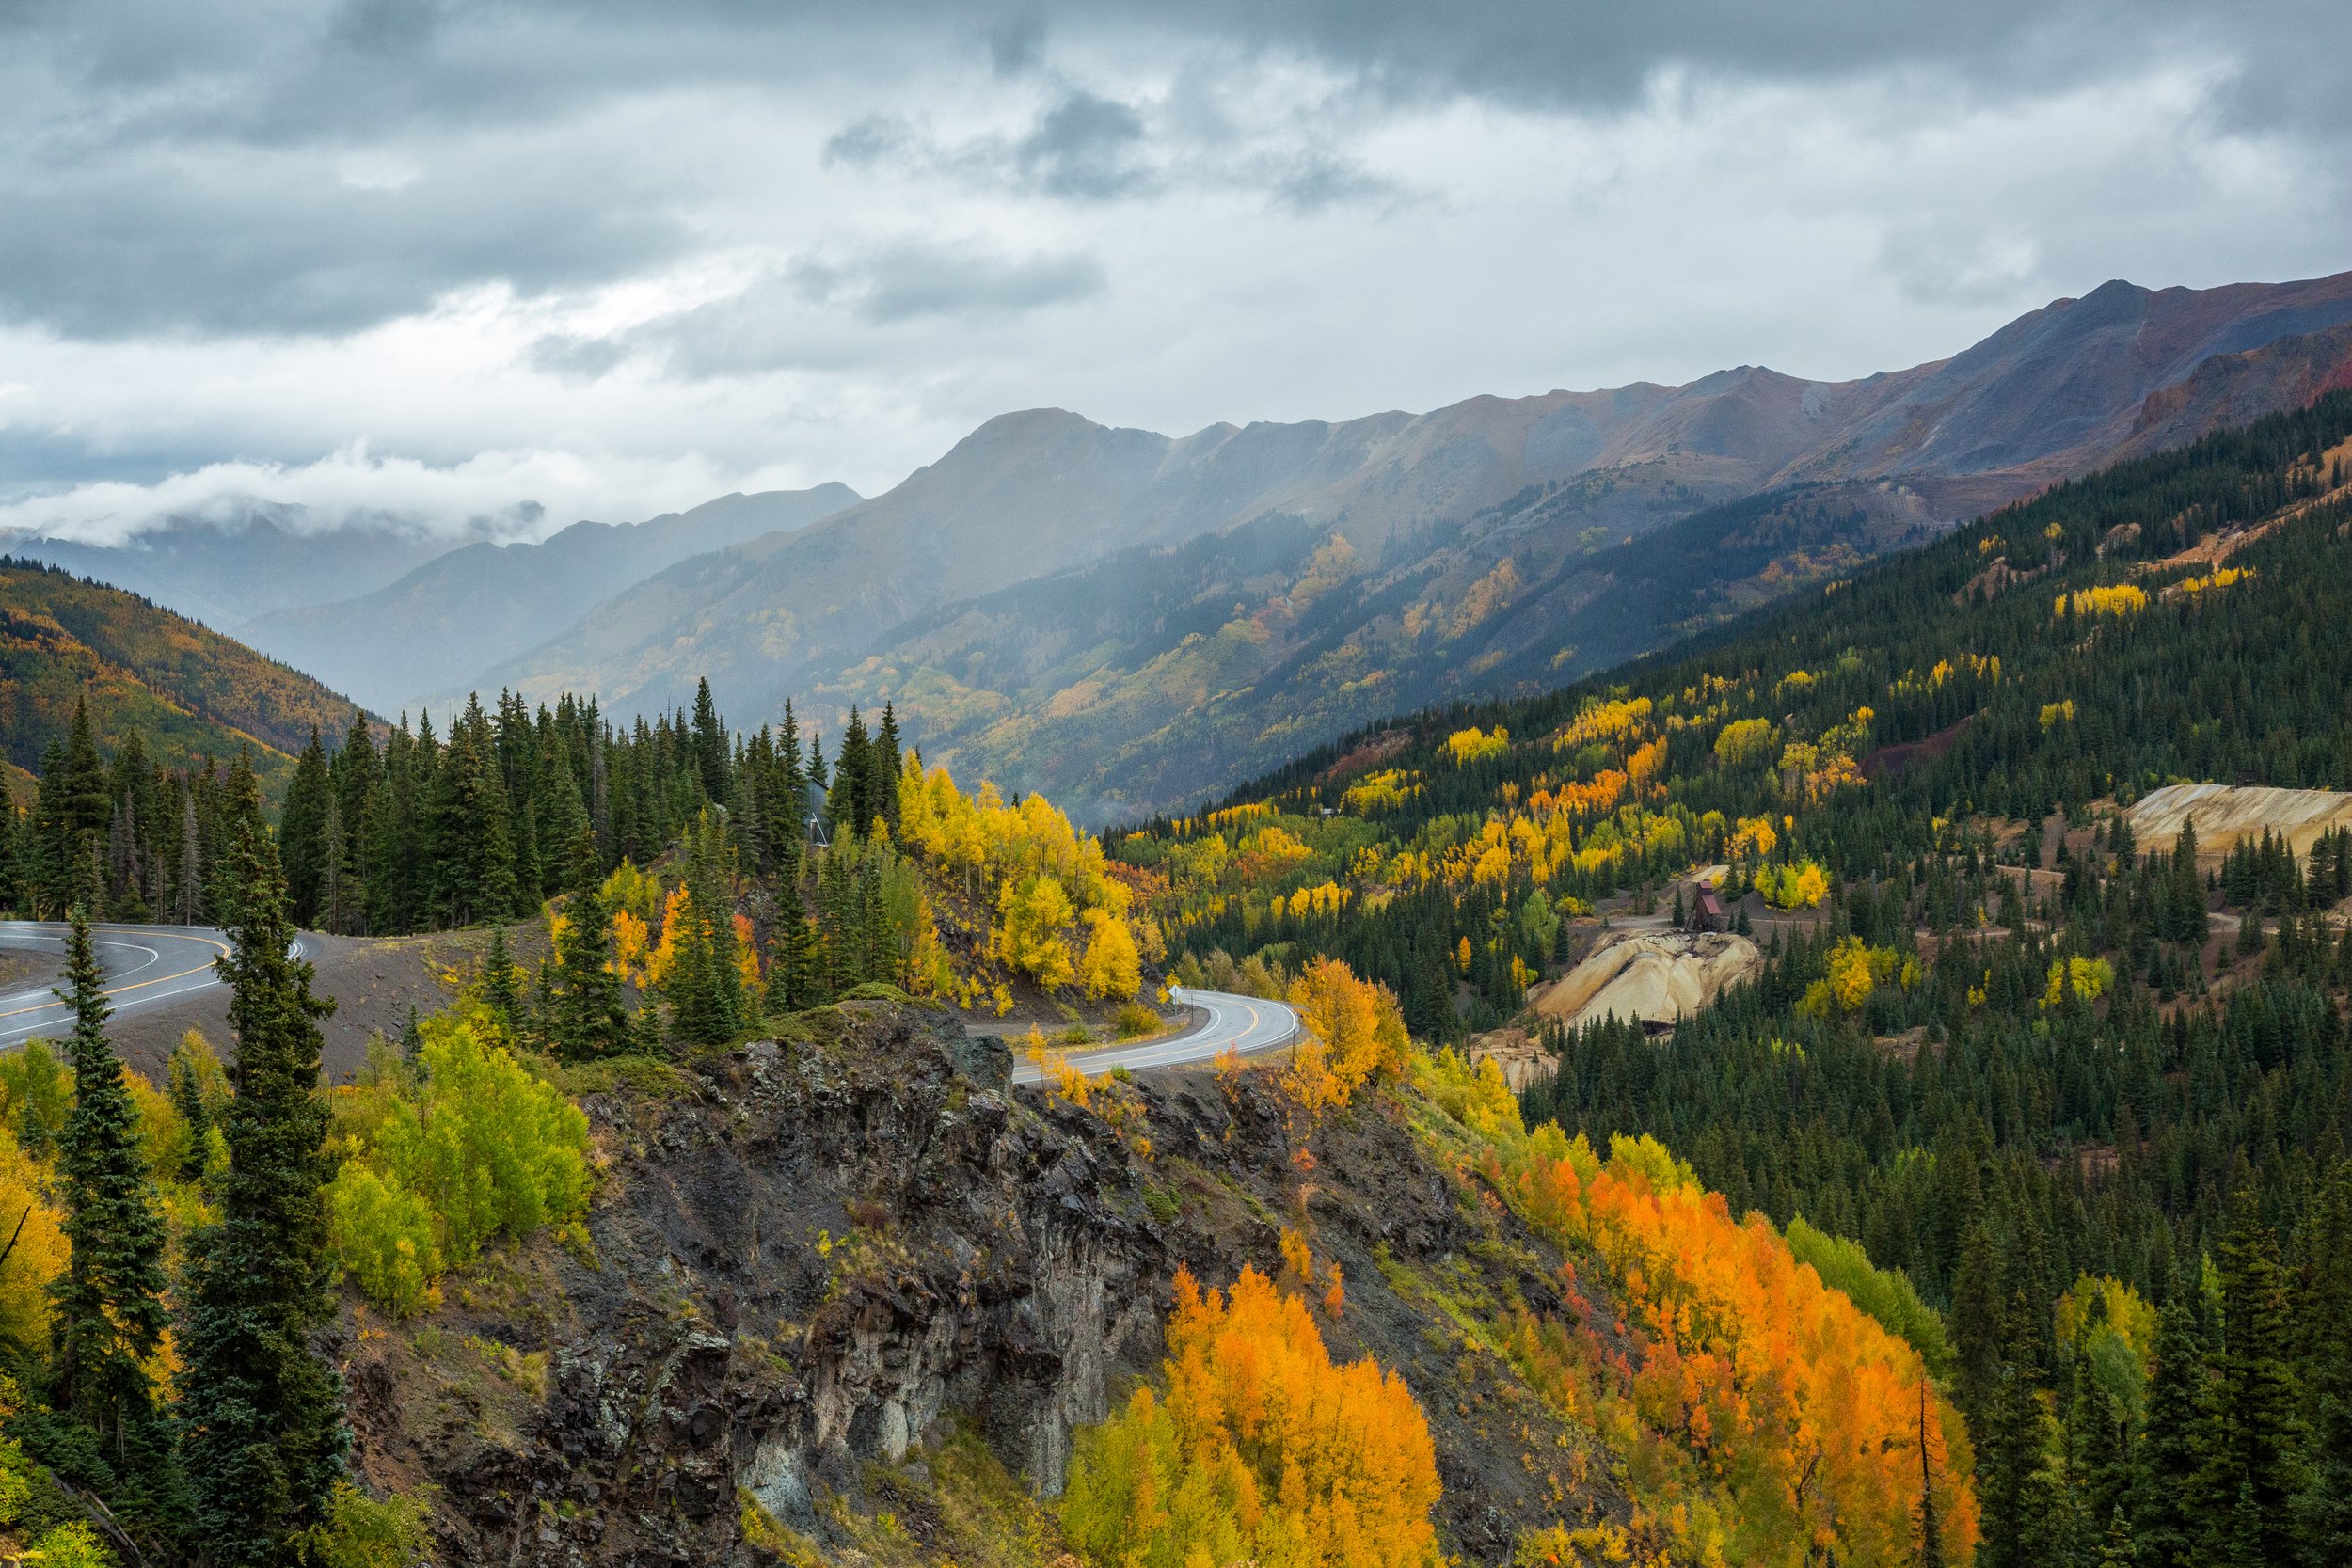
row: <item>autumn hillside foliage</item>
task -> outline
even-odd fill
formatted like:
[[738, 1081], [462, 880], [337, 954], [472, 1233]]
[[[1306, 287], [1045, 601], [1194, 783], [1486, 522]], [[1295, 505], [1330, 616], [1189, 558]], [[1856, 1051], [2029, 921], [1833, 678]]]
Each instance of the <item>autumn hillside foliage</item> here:
[[1281, 1080], [1288, 1097], [1311, 1117], [1327, 1106], [1347, 1104], [1357, 1091], [1376, 1079], [1401, 1076], [1409, 1046], [1404, 1021], [1393, 994], [1384, 986], [1359, 978], [1343, 960], [1318, 957], [1287, 988], [1287, 1000], [1298, 1012], [1300, 1034]]
[[1143, 961], [1162, 956], [1158, 927], [1131, 914], [1131, 889], [1114, 872], [1098, 840], [1076, 830], [1063, 813], [1037, 794], [1009, 805], [990, 782], [966, 796], [945, 767], [927, 769], [909, 752], [898, 783], [899, 843], [932, 873], [939, 891], [960, 895], [980, 930], [958, 974], [942, 974], [934, 989], [969, 1007], [1006, 977], [1019, 976], [1050, 992], [1074, 988], [1090, 1000], [1133, 1000], [1141, 989]]
[[1581, 1311], [1564, 1323], [1522, 1313], [1509, 1334], [1521, 1370], [1575, 1418], [1593, 1426], [1622, 1454], [1637, 1503], [1636, 1533], [1680, 1560], [1798, 1564], [1828, 1560], [1861, 1567], [1912, 1563], [1920, 1545], [1922, 1400], [1932, 1501], [1947, 1561], [1966, 1560], [1977, 1537], [1969, 1442], [1961, 1417], [1933, 1388], [1920, 1354], [1824, 1281], [1758, 1213], [1740, 1219], [1654, 1139], [1614, 1139], [1608, 1160], [1549, 1122], [1528, 1133], [1514, 1100], [1490, 1063], [1474, 1069], [1451, 1053], [1417, 1063], [1419, 1084], [1458, 1126], [1433, 1133], [1441, 1148], [1451, 1142], [1462, 1167], [1570, 1255], [1568, 1299], [1580, 1307], [1590, 1290], [1615, 1301], [1635, 1338], [1635, 1354], [1622, 1354], [1594, 1335]]
[[1306, 1305], [1247, 1267], [1229, 1292], [1202, 1291], [1188, 1270], [1177, 1275], [1175, 1308], [1168, 1325], [1167, 1396], [1139, 1387], [1115, 1419], [1082, 1435], [1072, 1467], [1061, 1517], [1073, 1545], [1104, 1568], [1176, 1568], [1253, 1562], [1260, 1568], [1435, 1568], [1441, 1560], [1430, 1517], [1440, 1490], [1432, 1441], [1424, 1418], [1402, 1379], [1368, 1360], [1334, 1367]]

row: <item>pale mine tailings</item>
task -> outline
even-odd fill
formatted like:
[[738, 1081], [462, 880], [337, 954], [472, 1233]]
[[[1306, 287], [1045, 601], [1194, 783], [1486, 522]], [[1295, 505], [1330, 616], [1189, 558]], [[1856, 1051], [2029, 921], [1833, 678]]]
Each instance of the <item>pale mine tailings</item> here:
[[1763, 969], [1763, 957], [1752, 940], [1733, 933], [1629, 932], [1608, 940], [1559, 981], [1532, 999], [1539, 1014], [1577, 1027], [1611, 1015], [1650, 1027], [1671, 1028], [1678, 1018], [1696, 1014], [1733, 986], [1752, 979]]
[[2268, 787], [2199, 784], [2168, 785], [2151, 792], [2130, 808], [2127, 816], [2140, 848], [2169, 847], [2175, 842], [2185, 819], [2193, 825], [2200, 851], [2206, 854], [2225, 853], [2242, 839], [2259, 839], [2266, 828], [2283, 837], [2298, 856], [2307, 856], [2324, 832], [2352, 826], [2352, 793]]

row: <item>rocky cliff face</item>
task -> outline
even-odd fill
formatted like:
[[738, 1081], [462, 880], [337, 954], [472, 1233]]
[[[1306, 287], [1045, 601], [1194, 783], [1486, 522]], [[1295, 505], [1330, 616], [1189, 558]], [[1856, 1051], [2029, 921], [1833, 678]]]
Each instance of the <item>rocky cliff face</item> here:
[[924, 1458], [950, 1433], [1041, 1497], [1058, 1493], [1077, 1427], [1103, 1418], [1134, 1378], [1156, 1367], [1172, 1275], [1181, 1261], [1220, 1285], [1248, 1260], [1275, 1272], [1279, 1228], [1295, 1226], [1346, 1274], [1347, 1307], [1325, 1330], [1338, 1359], [1371, 1354], [1405, 1374], [1432, 1422], [1447, 1493], [1440, 1522], [1449, 1548], [1481, 1561], [1504, 1560], [1518, 1530], [1553, 1520], [1625, 1516], [1602, 1451], [1549, 1416], [1506, 1364], [1449, 1324], [1435, 1299], [1562, 1313], [1557, 1261], [1425, 1161], [1396, 1101], [1359, 1107], [1318, 1134], [1312, 1178], [1304, 1177], [1278, 1102], [1252, 1076], [1180, 1075], [1124, 1090], [1122, 1124], [1009, 1084], [1009, 1054], [937, 1013], [866, 1004], [806, 1016], [797, 1033], [587, 1098], [609, 1173], [583, 1234], [543, 1241], [449, 1283], [443, 1307], [417, 1324], [385, 1325], [354, 1307], [343, 1342], [358, 1464], [379, 1485], [433, 1485], [446, 1560], [485, 1563], [674, 1564], [771, 1561], [779, 1551], [843, 1562], [877, 1560], [855, 1545], [857, 1522], [884, 1506], [909, 1561], [936, 1561], [923, 1536], [954, 1512]]

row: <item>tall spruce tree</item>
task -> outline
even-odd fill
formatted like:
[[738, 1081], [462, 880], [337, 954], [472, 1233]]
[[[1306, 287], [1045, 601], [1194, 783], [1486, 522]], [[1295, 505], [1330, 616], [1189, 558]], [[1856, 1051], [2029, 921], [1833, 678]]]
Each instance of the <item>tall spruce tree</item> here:
[[2003, 1320], [2002, 1362], [1992, 1393], [1979, 1452], [1979, 1494], [1982, 1505], [1980, 1560], [1988, 1568], [2037, 1568], [2049, 1543], [2050, 1501], [2044, 1466], [2046, 1437], [2038, 1368], [2040, 1338], [2035, 1315], [2024, 1288], [2012, 1290]]
[[75, 1013], [69, 1055], [76, 1085], [74, 1101], [57, 1140], [57, 1187], [70, 1250], [66, 1271], [54, 1283], [52, 1402], [88, 1428], [115, 1472], [114, 1509], [135, 1524], [167, 1529], [175, 1526], [181, 1502], [168, 1432], [153, 1402], [145, 1364], [154, 1357], [169, 1322], [165, 1258], [167, 1235], [156, 1190], [140, 1144], [138, 1117], [104, 1026], [108, 1012], [86, 910], [77, 905], [70, 914], [66, 990], [58, 992]]
[[2352, 1560], [2352, 1162], [2339, 1166], [2325, 1196], [2317, 1225], [2307, 1295], [2305, 1342], [2312, 1348], [2308, 1381], [2312, 1417], [2308, 1446], [2311, 1462], [2297, 1510], [2307, 1561], [2314, 1567]]
[[244, 884], [230, 955], [216, 965], [232, 989], [230, 1023], [236, 1043], [233, 1088], [221, 1118], [230, 1158], [221, 1191], [219, 1220], [191, 1238], [181, 1341], [185, 1361], [180, 1397], [183, 1459], [192, 1484], [197, 1536], [215, 1568], [274, 1568], [291, 1560], [291, 1541], [315, 1521], [346, 1451], [339, 1373], [311, 1350], [310, 1334], [331, 1318], [325, 1187], [333, 1171], [325, 1148], [329, 1117], [317, 1089], [323, 1044], [317, 1022], [334, 1007], [311, 993], [312, 966], [294, 957], [281, 869], [268, 838], [248, 832], [238, 848]]
[[502, 1026], [511, 1032], [518, 1032], [524, 1021], [519, 979], [502, 925], [494, 923], [480, 968], [479, 985], [483, 1003]]
[[845, 832], [864, 836], [871, 828], [869, 746], [867, 734], [860, 710], [853, 705], [836, 746], [833, 784], [827, 798], [827, 821], [837, 833]]
[[315, 926], [321, 902], [322, 840], [332, 786], [326, 756], [318, 727], [313, 723], [307, 743], [300, 753], [280, 811], [278, 839], [288, 884], [289, 916], [299, 927]]
[[2214, 1443], [2207, 1454], [2207, 1495], [2220, 1505], [2209, 1518], [2208, 1550], [2216, 1560], [2268, 1564], [2291, 1562], [2296, 1548], [2293, 1507], [2302, 1492], [2298, 1420], [2299, 1394], [2290, 1362], [2293, 1339], [2287, 1286], [2275, 1235], [2262, 1220], [2250, 1189], [2240, 1191], [2221, 1246], [2222, 1333], [2219, 1354], [2213, 1359]]
[[583, 820], [575, 833], [570, 863], [570, 889], [562, 910], [564, 925], [557, 942], [548, 1028], [561, 1053], [575, 1059], [617, 1054], [629, 1045], [629, 1021], [624, 1005], [621, 979], [612, 969], [612, 916], [599, 891], [598, 858], [595, 831]]
[[878, 817], [886, 825], [894, 843], [901, 832], [898, 790], [902, 755], [902, 743], [892, 702], [886, 700], [882, 720], [868, 748], [869, 800], [866, 804], [871, 817]]
[[698, 681], [691, 724], [691, 739], [694, 760], [705, 800], [723, 804], [731, 798], [729, 772], [731, 751], [725, 728], [717, 713], [708, 682], [706, 676]]
[[2189, 1568], [2198, 1561], [2204, 1513], [2200, 1495], [2205, 1400], [2202, 1336], [2188, 1294], [2193, 1288], [2185, 1279], [2176, 1282], [2159, 1314], [2147, 1402], [2146, 1433], [2137, 1458], [2132, 1534], [2142, 1562], [2149, 1568]]

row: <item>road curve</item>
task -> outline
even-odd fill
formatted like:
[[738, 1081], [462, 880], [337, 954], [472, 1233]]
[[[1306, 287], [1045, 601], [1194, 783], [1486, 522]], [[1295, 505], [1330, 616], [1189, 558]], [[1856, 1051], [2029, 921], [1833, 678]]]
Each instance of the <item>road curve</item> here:
[[[1203, 1010], [1207, 1018], [1192, 1030], [1173, 1037], [1069, 1053], [1068, 1062], [1091, 1076], [1121, 1067], [1136, 1070], [1193, 1065], [1213, 1059], [1230, 1047], [1243, 1056], [1279, 1049], [1292, 1043], [1298, 1031], [1297, 1014], [1285, 1003], [1225, 993], [1174, 988], [1171, 999]], [[1039, 1065], [1024, 1059], [1015, 1060], [1014, 1083], [1034, 1085], [1043, 1081]]]
[[[101, 925], [92, 927], [93, 942], [105, 974], [107, 999], [118, 1014], [221, 985], [212, 961], [230, 951], [224, 933], [206, 927]], [[56, 999], [48, 984], [19, 989], [0, 998], [0, 1045], [14, 1044], [36, 1035], [60, 1038], [72, 1028], [72, 1010]], [[0, 950], [33, 950], [57, 954], [61, 962], [68, 927], [61, 922], [0, 921]]]

